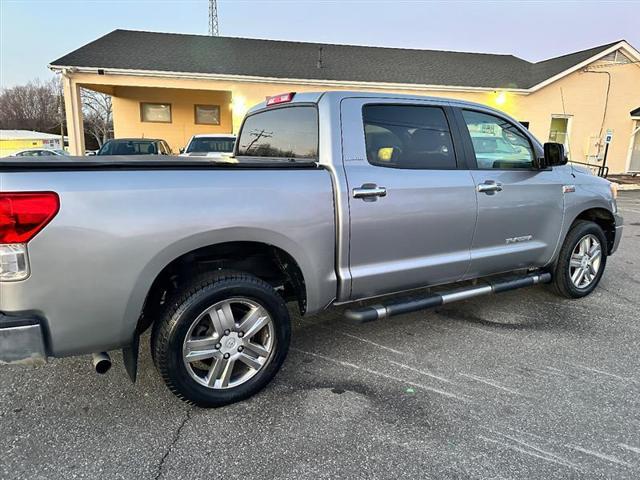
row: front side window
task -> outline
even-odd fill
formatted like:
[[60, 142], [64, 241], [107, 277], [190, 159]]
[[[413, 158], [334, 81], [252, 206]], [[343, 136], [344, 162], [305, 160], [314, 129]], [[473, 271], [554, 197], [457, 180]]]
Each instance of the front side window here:
[[233, 152], [235, 141], [234, 137], [196, 137], [192, 139], [187, 148], [186, 153], [207, 153], [211, 152], [222, 153], [229, 153]]
[[402, 105], [364, 105], [363, 116], [367, 158], [370, 164], [383, 167], [409, 169], [456, 169], [456, 160], [450, 130], [444, 111], [438, 107]]
[[496, 116], [471, 110], [463, 110], [462, 113], [472, 141], [478, 169], [496, 169], [533, 168], [534, 154], [528, 138], [510, 122]]
[[318, 117], [316, 108], [311, 106], [292, 106], [271, 110], [267, 110], [248, 116], [245, 121], [238, 139], [237, 156], [265, 157], [295, 159], [317, 159], [318, 153]]
[[141, 122], [164, 123], [171, 123], [172, 119], [171, 112], [171, 104], [149, 103], [140, 103], [141, 113]]
[[214, 125], [220, 125], [220, 107], [217, 105], [195, 105], [195, 124]]

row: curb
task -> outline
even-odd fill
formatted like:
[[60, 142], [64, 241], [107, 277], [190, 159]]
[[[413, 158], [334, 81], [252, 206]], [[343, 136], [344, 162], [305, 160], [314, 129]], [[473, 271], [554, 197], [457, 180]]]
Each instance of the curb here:
[[640, 184], [623, 184], [615, 182], [611, 183], [616, 183], [618, 187], [617, 186], [618, 191], [635, 191], [640, 190]]

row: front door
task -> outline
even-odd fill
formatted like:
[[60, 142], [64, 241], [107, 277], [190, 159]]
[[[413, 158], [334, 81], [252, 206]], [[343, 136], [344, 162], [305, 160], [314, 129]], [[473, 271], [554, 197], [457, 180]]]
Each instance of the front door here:
[[505, 117], [486, 111], [461, 109], [456, 112], [466, 143], [470, 162], [475, 164], [472, 174], [476, 190], [478, 206], [478, 220], [471, 250], [471, 263], [466, 278], [472, 278], [483, 275], [545, 265], [552, 257], [557, 246], [563, 222], [563, 186], [558, 172], [550, 168], [542, 170], [534, 168], [534, 157], [539, 154], [522, 128], [518, 127]]
[[355, 98], [344, 100], [341, 107], [342, 123], [343, 159], [349, 190], [351, 296], [352, 300], [424, 286], [460, 280], [468, 268], [470, 256], [469, 251], [476, 219], [476, 201], [473, 180], [469, 171], [458, 168], [457, 159], [462, 157], [462, 146], [452, 137], [446, 103], [395, 100]]

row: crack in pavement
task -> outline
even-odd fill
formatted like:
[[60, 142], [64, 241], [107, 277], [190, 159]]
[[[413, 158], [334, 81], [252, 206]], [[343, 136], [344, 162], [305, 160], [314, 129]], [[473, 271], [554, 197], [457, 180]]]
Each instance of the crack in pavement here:
[[153, 480], [158, 480], [162, 477], [163, 473], [163, 468], [167, 458], [180, 438], [181, 433], [185, 425], [189, 421], [194, 410], [193, 406], [186, 410], [186, 414], [182, 421], [176, 430], [172, 439], [172, 440], [163, 456], [162, 457], [158, 465], [157, 472]]

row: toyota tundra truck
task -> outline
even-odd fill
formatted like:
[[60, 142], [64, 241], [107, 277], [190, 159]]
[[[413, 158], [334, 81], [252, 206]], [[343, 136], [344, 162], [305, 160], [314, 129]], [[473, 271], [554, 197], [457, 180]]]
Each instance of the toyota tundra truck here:
[[206, 408], [224, 405], [252, 396], [272, 379], [284, 362], [290, 342], [290, 306], [307, 316], [343, 304], [347, 321], [367, 322], [477, 296], [548, 282], [559, 295], [573, 299], [589, 295], [598, 284], [622, 234], [622, 219], [617, 213], [615, 185], [567, 163], [562, 144], [541, 144], [521, 124], [503, 113], [482, 105], [453, 100], [381, 93], [327, 92], [281, 94], [251, 109], [241, 125], [233, 156], [223, 161], [170, 157], [110, 157], [0, 160], [0, 360], [4, 363], [43, 363], [49, 358], [92, 353], [97, 371], [106, 371], [111, 363], [107, 352], [122, 348], [124, 368], [135, 382], [140, 336], [150, 328], [150, 348], [155, 365], [170, 390], [180, 398]]

